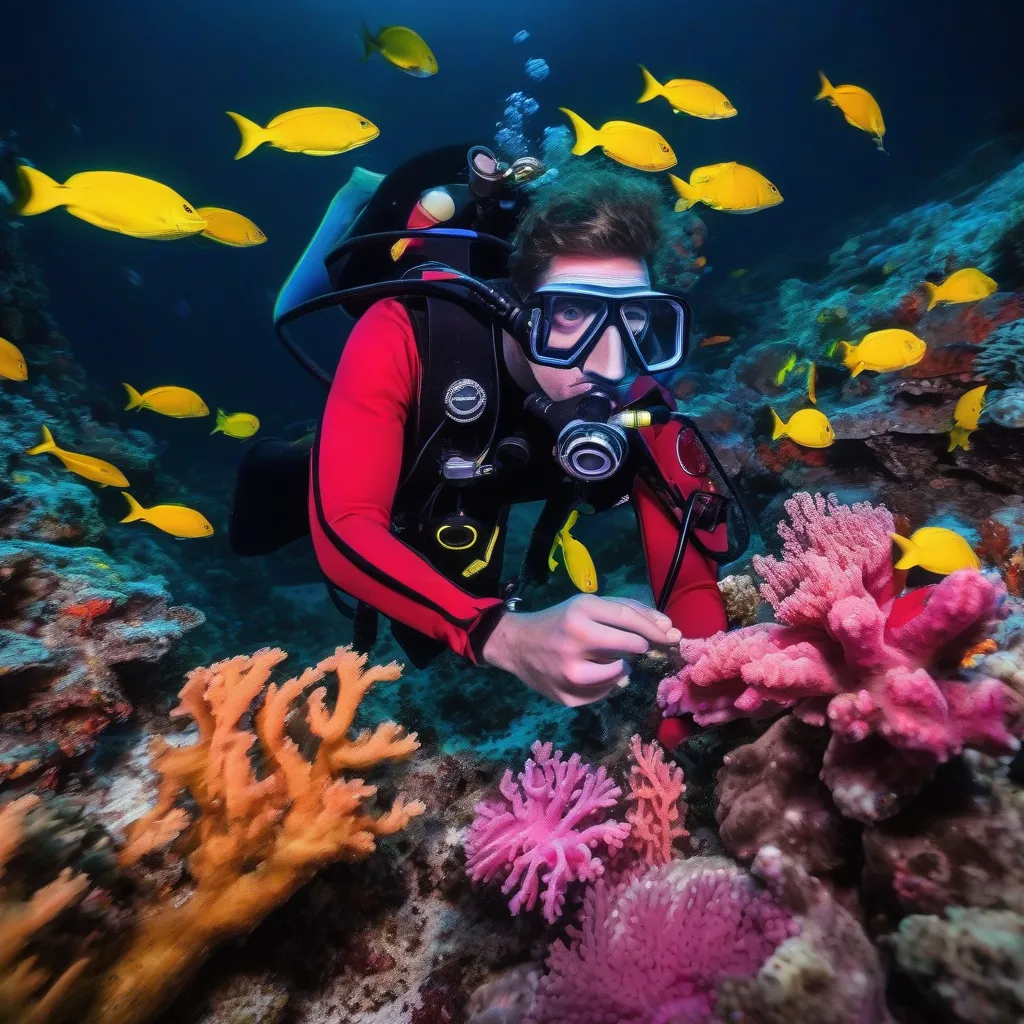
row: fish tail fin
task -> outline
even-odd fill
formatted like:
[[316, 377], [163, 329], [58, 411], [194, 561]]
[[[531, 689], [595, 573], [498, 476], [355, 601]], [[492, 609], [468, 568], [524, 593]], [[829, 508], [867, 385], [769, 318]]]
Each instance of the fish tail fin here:
[[961, 448], [966, 451], [970, 451], [969, 434], [970, 432], [964, 428], [955, 425], [950, 432], [950, 441], [946, 452], [952, 452], [957, 448]]
[[558, 109], [569, 117], [575, 133], [575, 142], [571, 151], [573, 155], [584, 155], [600, 144], [600, 133], [578, 115], [566, 108], [561, 107]]
[[894, 568], [899, 570], [911, 568], [918, 564], [918, 560], [916, 546], [911, 540], [895, 533], [889, 533], [890, 538], [897, 546], [902, 554], [899, 560], [895, 565]]
[[643, 65], [640, 65], [644, 83], [644, 91], [636, 103], [645, 103], [663, 94], [663, 87]]
[[41, 427], [43, 439], [41, 443], [26, 450], [26, 454], [31, 455], [36, 455], [41, 454], [55, 450], [57, 446], [52, 434], [48, 427], [44, 425]]
[[364, 52], [362, 59], [365, 63], [373, 54], [379, 50], [379, 44], [364, 20], [361, 23], [360, 40], [363, 46]]
[[23, 164], [18, 167], [22, 196], [16, 207], [18, 214], [28, 216], [39, 214], [67, 204], [71, 190], [37, 169]]
[[935, 284], [926, 281], [922, 284], [929, 302], [925, 311], [931, 311], [938, 303], [938, 288]]
[[129, 402], [125, 407], [125, 411], [141, 408], [143, 404], [143, 396], [134, 388], [129, 384], [123, 381], [123, 386], [126, 390]]
[[773, 431], [772, 436], [772, 440], [777, 440], [785, 435], [786, 431], [786, 426], [773, 408], [770, 408], [772, 419]]
[[670, 182], [680, 198], [677, 201], [674, 208], [676, 212], [683, 212], [690, 209], [695, 203], [699, 201], [699, 195], [696, 189], [687, 182], [675, 175], [669, 174]]
[[820, 89], [818, 93], [815, 97], [815, 100], [830, 98], [835, 94], [833, 87], [823, 72], [819, 71]]
[[247, 118], [237, 113], [230, 111], [226, 111], [227, 115], [234, 121], [240, 132], [241, 138], [240, 146], [234, 157], [236, 161], [250, 154], [263, 143], [267, 141], [267, 134], [264, 128]]
[[579, 511], [574, 508], [570, 513], [564, 526], [563, 529], [566, 532], [570, 531], [576, 524], [579, 518]]
[[550, 572], [554, 572], [557, 568], [558, 564], [556, 553], [562, 542], [560, 531], [554, 538], [548, 557], [548, 567]]
[[218, 432], [222, 432], [226, 416], [225, 411], [219, 407], [216, 411], [216, 420], [215, 427], [211, 430], [210, 435], [214, 434]]
[[145, 520], [145, 510], [137, 500], [129, 492], [121, 491], [122, 495], [128, 503], [129, 507], [129, 513], [119, 522], [126, 523]]

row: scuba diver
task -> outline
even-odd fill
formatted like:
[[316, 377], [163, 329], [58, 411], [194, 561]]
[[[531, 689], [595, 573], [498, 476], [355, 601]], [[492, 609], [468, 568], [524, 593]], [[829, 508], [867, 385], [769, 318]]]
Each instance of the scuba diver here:
[[[746, 523], [727, 477], [693, 423], [680, 414], [653, 375], [673, 372], [686, 358], [691, 313], [685, 299], [652, 283], [669, 207], [656, 183], [621, 169], [576, 161], [528, 192], [522, 186], [543, 171], [529, 157], [506, 166], [484, 147], [450, 147], [411, 161], [383, 180], [357, 168], [347, 189], [363, 206], [334, 247], [318, 236], [339, 234], [330, 214], [282, 291], [275, 314], [279, 337], [307, 369], [330, 387], [326, 407], [308, 454], [308, 524], [317, 558], [329, 585], [356, 600], [355, 646], [367, 651], [376, 638], [378, 612], [390, 619], [393, 635], [417, 667], [448, 648], [472, 662], [501, 668], [554, 701], [573, 707], [598, 701], [628, 682], [631, 662], [646, 652], [727, 628], [716, 568], [746, 547]], [[580, 510], [598, 512], [629, 502], [633, 507], [657, 607], [586, 592], [547, 609], [523, 610], [523, 586], [546, 578], [555, 539], [566, 534]], [[239, 476], [231, 539], [241, 553], [262, 553], [304, 532], [294, 508], [282, 516], [273, 510], [307, 470], [288, 442], [270, 440], [252, 448]], [[356, 318], [332, 379], [295, 343], [287, 325], [311, 311], [339, 305]], [[519, 576], [503, 583], [500, 573], [511, 505], [544, 500]], [[267, 472], [284, 457], [291, 482]], [[333, 206], [346, 207], [344, 188]]]

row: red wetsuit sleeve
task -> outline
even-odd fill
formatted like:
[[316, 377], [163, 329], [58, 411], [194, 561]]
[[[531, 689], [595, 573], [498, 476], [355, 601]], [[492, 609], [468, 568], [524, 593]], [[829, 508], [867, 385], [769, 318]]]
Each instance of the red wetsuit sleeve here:
[[405, 308], [395, 300], [385, 300], [372, 306], [354, 327], [344, 347], [314, 447], [309, 502], [312, 537], [318, 561], [326, 576], [345, 592], [418, 631], [447, 643], [456, 652], [477, 661], [479, 649], [470, 636], [481, 623], [496, 620], [501, 599], [476, 597], [456, 586], [390, 532], [392, 506], [402, 465], [406, 423], [417, 403], [421, 369], [412, 326]]
[[[665, 611], [685, 638], [704, 638], [727, 628], [724, 604], [717, 586], [717, 564], [702, 553], [691, 543], [687, 548]], [[666, 509], [647, 483], [638, 479], [635, 487], [634, 498], [652, 588], [656, 598], [660, 594], [669, 571], [679, 535], [679, 523]], [[706, 471], [706, 465], [698, 455], [698, 464], [688, 468], [700, 470], [696, 476], [684, 471], [677, 453], [677, 440], [681, 431], [678, 422], [642, 430], [643, 437], [666, 482], [678, 486], [685, 498], [696, 489], [710, 490], [709, 480], [700, 474]], [[724, 524], [717, 529], [726, 530]]]

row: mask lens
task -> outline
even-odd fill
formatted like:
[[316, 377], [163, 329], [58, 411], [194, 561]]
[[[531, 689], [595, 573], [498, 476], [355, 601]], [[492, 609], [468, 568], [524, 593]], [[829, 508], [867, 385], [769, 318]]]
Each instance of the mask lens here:
[[631, 303], [624, 303], [620, 310], [620, 319], [645, 367], [653, 373], [675, 361], [681, 354], [683, 338], [682, 308], [669, 299], [650, 298]]
[[550, 305], [548, 318], [550, 325], [546, 347], [554, 353], [573, 351], [586, 338], [603, 311], [604, 305], [602, 301], [584, 296], [558, 296], [553, 299]]

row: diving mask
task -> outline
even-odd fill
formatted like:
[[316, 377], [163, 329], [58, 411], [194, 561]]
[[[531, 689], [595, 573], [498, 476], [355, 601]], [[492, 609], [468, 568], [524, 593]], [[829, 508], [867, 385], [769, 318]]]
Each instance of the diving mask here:
[[582, 366], [609, 329], [616, 328], [626, 353], [643, 373], [653, 374], [669, 371], [679, 366], [687, 355], [691, 314], [687, 303], [680, 297], [641, 286], [612, 287], [590, 284], [561, 283], [541, 286], [524, 303], [529, 315], [530, 358], [541, 365], [565, 368]]

